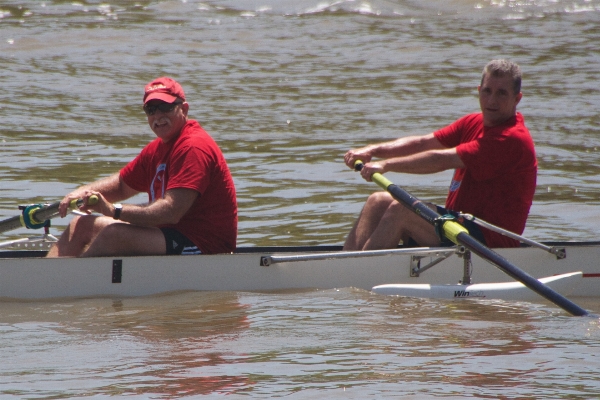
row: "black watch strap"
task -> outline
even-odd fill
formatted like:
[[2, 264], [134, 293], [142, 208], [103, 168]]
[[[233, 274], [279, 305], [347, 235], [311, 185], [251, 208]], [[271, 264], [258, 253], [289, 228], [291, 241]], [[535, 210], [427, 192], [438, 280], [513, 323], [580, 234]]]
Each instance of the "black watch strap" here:
[[119, 220], [121, 215], [122, 209], [123, 208], [122, 204], [121, 204], [117, 203], [119, 204], [114, 204], [115, 209], [114, 212], [113, 218], [116, 220]]

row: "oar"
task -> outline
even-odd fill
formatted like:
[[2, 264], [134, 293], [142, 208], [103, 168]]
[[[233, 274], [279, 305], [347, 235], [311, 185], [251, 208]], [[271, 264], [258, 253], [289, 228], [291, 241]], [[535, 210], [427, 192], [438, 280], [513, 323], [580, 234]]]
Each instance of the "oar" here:
[[[575, 316], [583, 316], [590, 315], [587, 311], [523, 271], [495, 252], [487, 247], [471, 236], [465, 228], [455, 221], [443, 217], [406, 191], [391, 182], [380, 173], [374, 173], [371, 177], [372, 181], [388, 192], [398, 201], [410, 208], [432, 225], [449, 240], [456, 244], [462, 245], [499, 268], [510, 276], [538, 294]], [[356, 161], [355, 170], [361, 170], [363, 166], [362, 161]]]
[[[26, 227], [32, 229], [37, 229], [43, 227], [48, 220], [59, 215], [58, 209], [60, 202], [57, 202], [47, 205], [36, 204], [25, 207], [20, 215], [0, 221], [0, 234], [17, 228]], [[78, 209], [83, 203], [83, 199], [75, 199], [70, 202], [69, 207], [71, 209]], [[88, 198], [88, 204], [92, 205], [97, 203], [98, 199], [95, 195]]]

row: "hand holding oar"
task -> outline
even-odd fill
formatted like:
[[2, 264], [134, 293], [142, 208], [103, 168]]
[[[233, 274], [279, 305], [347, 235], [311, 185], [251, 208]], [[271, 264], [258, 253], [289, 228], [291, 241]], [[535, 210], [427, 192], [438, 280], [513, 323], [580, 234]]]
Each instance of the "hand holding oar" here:
[[[573, 315], [580, 316], [590, 315], [587, 311], [566, 298], [520, 269], [498, 254], [469, 235], [468, 231], [461, 225], [454, 220], [443, 217], [418, 199], [394, 184], [382, 175], [376, 172], [371, 176], [371, 180], [392, 195], [392, 197], [411, 209], [436, 228], [436, 232], [456, 244], [462, 245], [496, 266], [513, 278], [522, 283], [530, 289]], [[362, 161], [356, 161], [355, 168], [359, 172], [363, 166]]]
[[[49, 219], [53, 218], [59, 215], [59, 210], [60, 202], [56, 202], [48, 205], [34, 204], [23, 208], [21, 215], [13, 217], [0, 221], [0, 234], [17, 228], [26, 227], [29, 229], [38, 229], [43, 227]], [[81, 207], [84, 203], [82, 199], [74, 199], [69, 203], [69, 208], [73, 210]], [[88, 199], [87, 204], [95, 204], [98, 200], [97, 196], [93, 196]]]

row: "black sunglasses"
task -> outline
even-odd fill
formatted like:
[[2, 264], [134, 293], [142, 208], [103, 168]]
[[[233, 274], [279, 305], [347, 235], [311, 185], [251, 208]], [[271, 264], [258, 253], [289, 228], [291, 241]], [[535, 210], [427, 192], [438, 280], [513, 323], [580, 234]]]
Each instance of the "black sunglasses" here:
[[143, 109], [147, 116], [151, 116], [155, 114], [157, 110], [158, 110], [163, 113], [168, 113], [173, 111], [177, 105], [182, 104], [182, 102], [175, 102], [173, 103], [162, 103], [155, 105], [145, 105], [144, 104]]

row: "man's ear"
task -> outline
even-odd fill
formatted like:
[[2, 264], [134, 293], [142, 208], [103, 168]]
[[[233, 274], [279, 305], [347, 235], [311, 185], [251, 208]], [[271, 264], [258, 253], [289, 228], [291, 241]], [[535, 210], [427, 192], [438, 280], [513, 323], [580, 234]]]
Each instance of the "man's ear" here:
[[519, 103], [522, 98], [522, 92], [519, 92], [516, 97], [516, 99], [515, 106], [519, 104]]

